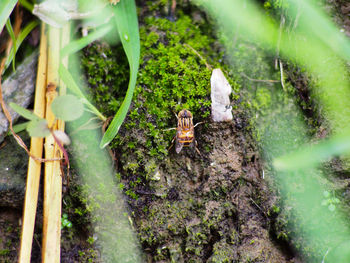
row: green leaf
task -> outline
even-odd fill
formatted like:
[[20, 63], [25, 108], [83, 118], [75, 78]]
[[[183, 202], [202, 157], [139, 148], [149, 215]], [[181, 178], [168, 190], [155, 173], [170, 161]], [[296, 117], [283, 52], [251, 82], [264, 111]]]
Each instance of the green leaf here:
[[59, 68], [59, 75], [60, 77], [66, 85], [78, 98], [82, 99], [83, 103], [87, 105], [87, 106], [91, 111], [92, 112], [102, 120], [105, 121], [106, 117], [101, 114], [94, 105], [91, 104], [87, 99], [74, 80], [73, 77], [67, 69], [62, 63], [60, 63]]
[[[20, 123], [13, 126], [13, 129], [15, 133], [18, 133], [22, 131], [26, 130], [27, 127], [30, 121], [25, 122], [21, 123]], [[13, 133], [10, 131], [9, 130], [8, 135], [10, 135]]]
[[17, 39], [14, 43], [16, 44], [11, 48], [9, 55], [5, 64], [5, 69], [9, 66], [12, 60], [14, 61], [15, 54], [16, 54], [23, 41], [27, 36], [35, 27], [39, 25], [39, 22], [37, 21], [33, 21], [29, 23], [25, 26], [25, 27], [19, 34]]
[[[14, 33], [10, 19], [11, 18], [9, 18], [6, 23], [6, 28], [12, 40], [13, 44], [13, 49], [17, 50], [16, 49], [16, 37]], [[15, 71], [15, 60], [13, 60], [13, 71]]]
[[45, 137], [49, 135], [50, 133], [47, 122], [45, 119], [39, 119], [37, 120], [33, 120], [29, 122], [27, 127], [27, 131], [31, 137]]
[[72, 121], [77, 119], [82, 115], [84, 111], [84, 107], [82, 103], [76, 96], [72, 95], [63, 95], [55, 98], [51, 105], [51, 109], [54, 114], [56, 117], [65, 121]]
[[17, 0], [1, 0], [0, 3], [0, 31], [1, 33], [6, 22], [10, 16], [11, 13], [17, 2]]
[[19, 0], [19, 3], [30, 12], [32, 12], [33, 8], [33, 4], [29, 2], [26, 0]]
[[140, 44], [138, 24], [135, 0], [129, 0], [127, 1], [123, 0], [118, 3], [114, 8], [114, 17], [118, 30], [118, 31], [123, 47], [128, 59], [130, 70], [130, 78], [127, 92], [123, 102], [117, 113], [114, 117], [106, 132], [101, 140], [100, 147], [103, 148], [111, 142], [118, 132], [125, 118], [131, 103], [136, 83], [138, 68], [139, 68], [140, 50]]
[[311, 145], [307, 145], [302, 147], [298, 150], [292, 153], [285, 156], [280, 157], [274, 160], [273, 164], [276, 169], [281, 171], [284, 170], [295, 170], [314, 167], [323, 161], [325, 161], [334, 156], [349, 153], [350, 151], [350, 130], [346, 130], [341, 134], [335, 135], [329, 139], [325, 139], [317, 144]]
[[82, 49], [97, 39], [98, 39], [102, 37], [112, 30], [112, 26], [110, 23], [99, 28], [95, 31], [82, 38], [79, 39], [71, 42], [64, 47], [61, 51], [61, 58], [63, 58], [66, 56], [76, 52]]
[[10, 101], [9, 105], [13, 110], [23, 117], [29, 120], [39, 120], [40, 118], [32, 112], [22, 107], [15, 103], [11, 102]]

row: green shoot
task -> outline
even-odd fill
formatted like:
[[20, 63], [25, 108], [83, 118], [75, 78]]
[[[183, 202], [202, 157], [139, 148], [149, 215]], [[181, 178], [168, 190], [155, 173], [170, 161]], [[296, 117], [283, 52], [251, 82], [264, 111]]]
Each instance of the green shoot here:
[[114, 117], [106, 132], [101, 140], [100, 147], [103, 148], [109, 144], [113, 139], [116, 135], [125, 118], [131, 103], [132, 98], [136, 83], [138, 69], [139, 65], [140, 53], [140, 45], [138, 23], [135, 2], [132, 0], [128, 1], [121, 1], [115, 6], [113, 10], [115, 15], [114, 17], [118, 30], [121, 41], [129, 62], [130, 70], [130, 78], [127, 92], [123, 102], [117, 113]]

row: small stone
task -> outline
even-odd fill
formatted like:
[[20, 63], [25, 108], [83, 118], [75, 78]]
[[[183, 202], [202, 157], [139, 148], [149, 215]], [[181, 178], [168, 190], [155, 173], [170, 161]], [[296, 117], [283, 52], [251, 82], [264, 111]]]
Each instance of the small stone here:
[[212, 112], [212, 118], [214, 122], [227, 122], [233, 120], [232, 112], [232, 108], [230, 105], [230, 99], [229, 97], [232, 91], [232, 89], [229, 83], [225, 77], [222, 71], [218, 68], [213, 70], [211, 78], [211, 90]]
[[[25, 59], [23, 63], [16, 69], [16, 72], [11, 75], [2, 83], [3, 98], [6, 104], [12, 118], [13, 123], [18, 119], [19, 115], [8, 106], [11, 101], [25, 108], [32, 102], [33, 98], [34, 89], [35, 83], [35, 77], [37, 61], [37, 53], [34, 54]], [[9, 123], [0, 106], [0, 142], [2, 142], [9, 128]]]
[[152, 177], [152, 180], [157, 181], [159, 181], [161, 179], [161, 175], [159, 171], [160, 170], [157, 170]]

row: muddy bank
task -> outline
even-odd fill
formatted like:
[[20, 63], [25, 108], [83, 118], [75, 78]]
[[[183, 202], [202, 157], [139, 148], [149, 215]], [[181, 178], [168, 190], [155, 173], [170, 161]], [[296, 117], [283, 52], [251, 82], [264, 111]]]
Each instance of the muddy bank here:
[[[140, 198], [133, 204], [134, 221], [144, 250], [149, 262], [294, 262], [294, 255], [289, 249], [278, 244], [274, 235], [270, 235], [273, 221], [271, 216], [275, 199], [262, 176], [263, 172], [260, 165], [260, 159], [249, 135], [245, 134], [244, 119], [235, 111], [235, 120], [231, 123], [211, 123], [196, 130], [197, 138], [202, 157], [197, 154], [194, 150], [186, 149], [179, 154], [172, 152], [169, 156], [159, 167], [159, 180], [153, 181], [148, 193], [144, 194], [140, 191], [135, 190]], [[127, 162], [127, 159], [120, 159], [121, 163]], [[206, 147], [210, 148], [210, 152], [205, 152]], [[127, 173], [124, 178], [123, 182], [127, 180]]]

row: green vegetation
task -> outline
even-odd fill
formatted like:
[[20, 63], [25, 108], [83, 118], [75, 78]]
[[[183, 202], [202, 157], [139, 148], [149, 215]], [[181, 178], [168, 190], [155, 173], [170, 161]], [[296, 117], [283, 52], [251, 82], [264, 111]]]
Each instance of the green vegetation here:
[[61, 229], [65, 228], [70, 229], [68, 228], [72, 228], [72, 222], [68, 220], [68, 216], [65, 212], [62, 216], [61, 223]]
[[127, 92], [121, 106], [111, 122], [108, 128], [104, 134], [99, 147], [103, 148], [112, 141], [118, 132], [129, 110], [135, 87], [138, 73], [140, 54], [140, 44], [138, 22], [135, 1], [120, 1], [118, 5], [113, 10], [115, 23], [118, 30], [118, 33], [129, 63], [130, 71], [130, 78]]
[[108, 44], [93, 44], [84, 50], [84, 54], [81, 59], [81, 63], [83, 64], [86, 75], [87, 82], [91, 88], [90, 89], [90, 93], [99, 111], [103, 112], [108, 116], [110, 116], [118, 110], [122, 102], [123, 97], [126, 93], [125, 89], [128, 79], [128, 66], [126, 56], [121, 55], [123, 52], [121, 45], [114, 49], [111, 49]]
[[[146, 146], [148, 150], [148, 155], [162, 159], [168, 154], [167, 149], [175, 132], [163, 130], [176, 126], [176, 113], [185, 108], [190, 110], [194, 115], [195, 122], [205, 120], [210, 114], [210, 82], [211, 70], [207, 68], [205, 63], [215, 66], [226, 67], [218, 63], [222, 56], [219, 50], [212, 49], [215, 40], [203, 34], [198, 30], [204, 21], [193, 23], [188, 16], [181, 15], [176, 22], [172, 22], [167, 19], [150, 17], [146, 18], [145, 25], [140, 28], [141, 48], [141, 66], [135, 91], [132, 108], [127, 119], [124, 124], [127, 130], [132, 131], [117, 137], [113, 143], [113, 147], [123, 144], [128, 146], [128, 151], [134, 152], [139, 158], [144, 156], [137, 150], [145, 144], [142, 140], [146, 140]], [[116, 51], [110, 49], [104, 44], [97, 44], [87, 50], [83, 59], [84, 67], [88, 77], [88, 81], [93, 88], [93, 95], [102, 112], [108, 114], [114, 111], [121, 104], [120, 97], [124, 94], [117, 87], [126, 80], [127, 72], [124, 64], [120, 64], [126, 59], [116, 55]], [[127, 164], [124, 169], [135, 171], [137, 164]], [[105, 59], [100, 57], [100, 52], [113, 56]], [[239, 87], [231, 80], [236, 95]], [[155, 168], [148, 168], [148, 172]]]
[[327, 191], [324, 191], [323, 193], [324, 199], [323, 199], [321, 204], [328, 207], [329, 211], [333, 212], [336, 208], [336, 205], [340, 203], [340, 200], [337, 198], [333, 196], [332, 198], [331, 194]]
[[[141, 51], [141, 59], [139, 75], [130, 111], [119, 133], [111, 145], [111, 149], [118, 149], [117, 156], [119, 163], [119, 171], [116, 176], [116, 180], [121, 180], [119, 187], [125, 194], [135, 214], [142, 212], [145, 217], [135, 219], [139, 232], [139, 239], [144, 246], [153, 247], [169, 238], [168, 231], [175, 235], [180, 235], [185, 228], [182, 222], [187, 217], [191, 217], [191, 209], [199, 209], [204, 203], [192, 199], [181, 202], [168, 202], [169, 195], [160, 166], [168, 165], [170, 161], [168, 149], [175, 132], [166, 130], [176, 126], [177, 122], [175, 114], [183, 108], [189, 109], [194, 114], [194, 122], [205, 121], [209, 119], [210, 111], [210, 84], [211, 68], [219, 67], [223, 69], [234, 90], [233, 100], [239, 98], [240, 87], [233, 80], [227, 67], [222, 63], [223, 55], [204, 18], [194, 21], [188, 16], [180, 13], [174, 22], [164, 18], [147, 17], [140, 27]], [[104, 43], [98, 42], [84, 51], [83, 67], [92, 90], [91, 94], [103, 115], [109, 115], [114, 112], [121, 102], [120, 98], [124, 96], [124, 92], [114, 86], [126, 82], [128, 73], [125, 65], [126, 59], [121, 54], [119, 47], [113, 49]], [[210, 227], [216, 225], [220, 222], [221, 214], [227, 210], [219, 210], [216, 221], [211, 220], [199, 219], [200, 227], [188, 227], [186, 251], [187, 255], [195, 254], [198, 259], [203, 257], [205, 251], [203, 247], [210, 232]], [[168, 260], [168, 252], [175, 262], [183, 256], [181, 250], [176, 241], [171, 247], [157, 248], [154, 260]], [[161, 202], [149, 207], [137, 204], [145, 202], [149, 198], [155, 199], [160, 198]], [[225, 198], [226, 192], [220, 188], [214, 198], [218, 199]], [[211, 149], [202, 141], [198, 147], [204, 152]], [[159, 233], [150, 226], [155, 224], [158, 229], [163, 229]], [[108, 54], [106, 58], [101, 58], [101, 53]], [[104, 103], [108, 101], [114, 101], [114, 103]], [[191, 148], [184, 150], [191, 152]], [[193, 177], [197, 176], [193, 170]], [[173, 170], [168, 173], [177, 173]]]
[[[240, 69], [237, 65], [245, 65], [233, 51], [241, 45], [248, 47], [251, 51], [260, 50], [276, 64], [274, 73], [271, 66], [256, 75], [244, 71], [246, 78], [252, 83], [252, 87], [243, 87], [253, 109], [253, 116], [257, 117], [254, 126], [267, 165], [264, 169], [266, 178], [273, 183], [280, 194], [281, 213], [276, 223], [286, 226], [279, 237], [289, 238], [291, 244], [300, 251], [307, 261], [321, 261], [327, 252], [335, 248], [340, 243], [344, 244], [344, 250], [350, 246], [346, 241], [349, 237], [348, 224], [339, 210], [334, 207], [340, 196], [325, 199], [324, 193], [333, 184], [326, 173], [319, 168], [320, 164], [335, 156], [349, 153], [349, 115], [347, 110], [349, 79], [348, 69], [345, 65], [349, 59], [350, 51], [349, 41], [324, 13], [314, 1], [266, 1], [264, 10], [250, 2], [244, 7], [239, 2], [219, 1], [194, 1], [208, 12], [223, 32], [224, 43], [231, 57], [230, 62], [234, 68]], [[294, 76], [302, 76], [302, 87], [308, 86], [304, 105], [300, 104], [303, 111], [312, 104], [314, 112], [320, 113], [326, 122], [326, 129], [333, 135], [328, 139], [323, 141], [318, 138], [311, 138], [315, 131], [315, 127], [309, 128], [305, 119], [291, 94], [293, 89], [302, 94], [303, 90], [297, 90], [298, 79], [294, 78], [289, 82], [284, 73], [298, 69]], [[328, 255], [327, 262], [348, 261], [348, 252], [335, 256]], [[269, 85], [267, 80], [280, 80], [281, 84]], [[249, 51], [247, 61], [251, 61], [262, 56], [252, 57]], [[238, 39], [233, 44], [224, 39]], [[313, 28], [323, 28], [316, 32]], [[254, 43], [253, 47], [245, 44]]]

